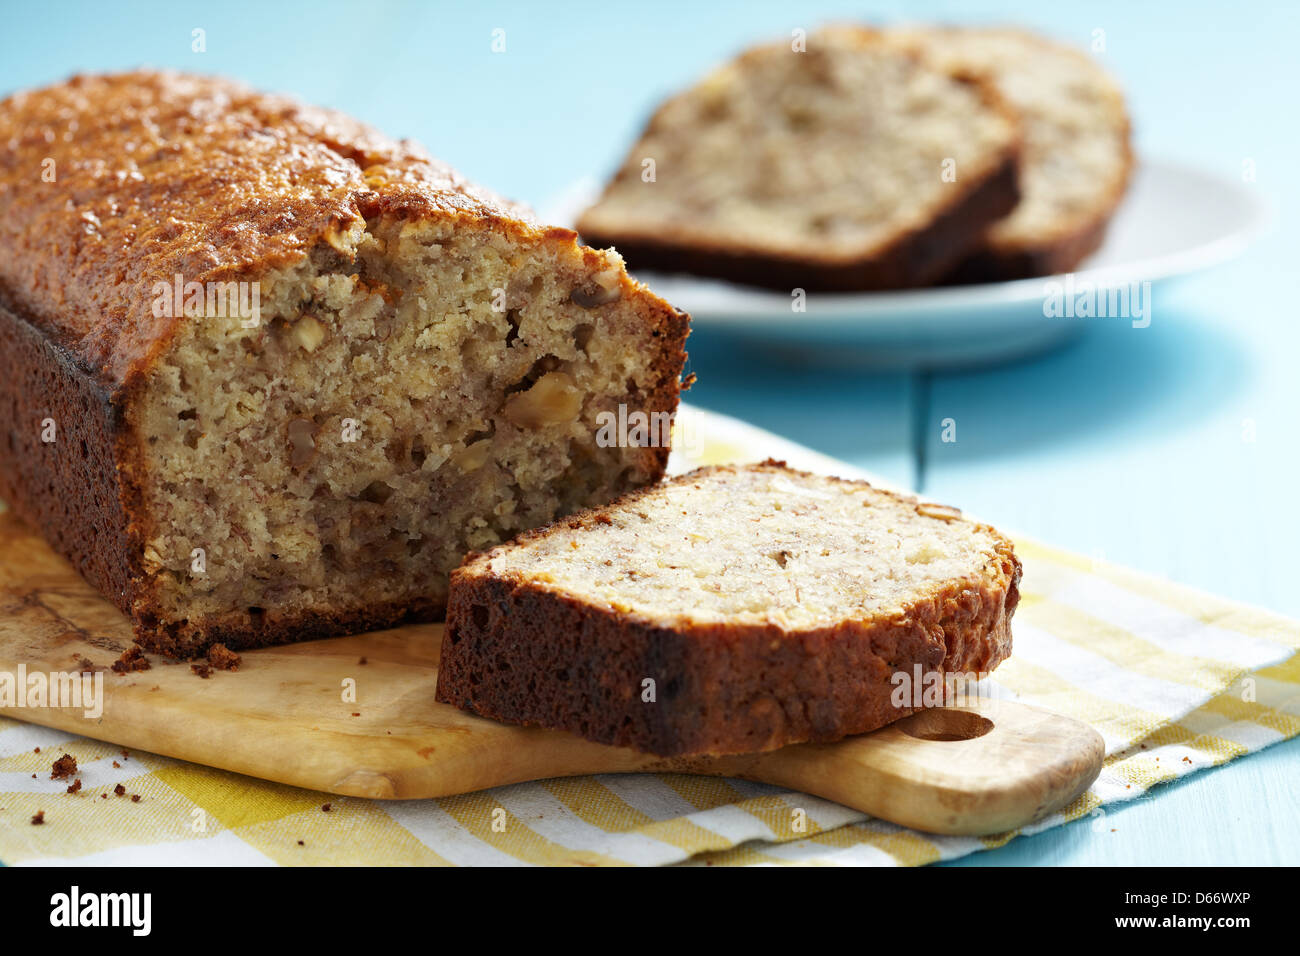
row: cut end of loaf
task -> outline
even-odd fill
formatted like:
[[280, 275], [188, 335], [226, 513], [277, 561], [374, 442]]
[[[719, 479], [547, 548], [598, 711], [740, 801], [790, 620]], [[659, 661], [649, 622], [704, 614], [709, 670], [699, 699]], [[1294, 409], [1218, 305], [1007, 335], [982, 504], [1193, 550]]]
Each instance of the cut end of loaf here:
[[962, 519], [959, 513], [855, 482], [809, 475], [771, 461], [757, 466], [704, 469], [555, 524], [471, 559], [454, 574], [438, 687], [438, 699], [492, 718], [568, 730], [599, 742], [633, 747], [665, 756], [754, 752], [806, 741], [829, 741], [881, 727], [917, 709], [896, 699], [894, 675], [987, 673], [1011, 653], [1010, 620], [1019, 598], [1020, 567], [1010, 542], [993, 529]]
[[149, 525], [144, 534], [141, 643], [160, 651], [187, 657], [218, 639], [237, 648], [437, 616], [446, 604], [447, 574], [467, 554], [660, 477], [668, 447], [603, 446], [596, 416], [627, 408], [673, 414], [687, 320], [627, 278], [617, 256], [579, 246], [564, 232], [494, 228], [494, 224], [381, 217], [315, 251], [298, 265], [261, 278], [258, 324], [226, 315], [186, 320], [154, 368], [137, 413]]

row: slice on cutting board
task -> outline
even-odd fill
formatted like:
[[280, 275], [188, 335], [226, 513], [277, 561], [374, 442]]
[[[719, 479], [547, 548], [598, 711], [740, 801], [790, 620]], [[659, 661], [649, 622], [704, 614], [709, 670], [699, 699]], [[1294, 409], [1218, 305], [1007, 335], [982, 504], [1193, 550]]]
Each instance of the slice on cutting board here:
[[1020, 30], [1001, 28], [915, 28], [890, 30], [890, 38], [943, 67], [987, 77], [1021, 116], [1024, 142], [1021, 164], [1021, 200], [1012, 213], [991, 228], [984, 244], [957, 268], [952, 277], [959, 281], [993, 281], [1068, 272], [1101, 244], [1108, 224], [1128, 185], [1132, 164], [1129, 123], [1122, 92], [1102, 68], [1084, 52]]
[[931, 66], [870, 30], [840, 26], [813, 33], [801, 53], [789, 41], [753, 48], [660, 106], [597, 203], [582, 215], [577, 227], [591, 245], [616, 245], [633, 269], [683, 271], [780, 288], [864, 290], [922, 285], [937, 279], [974, 248], [986, 228], [1013, 208], [1018, 198], [1016, 165], [1019, 142], [1017, 120], [990, 83]]
[[668, 756], [759, 752], [806, 741], [827, 742], [880, 727], [919, 709], [911, 695], [898, 701], [895, 674], [933, 684], [935, 675], [989, 672], [1008, 656], [1021, 569], [1010, 542], [992, 528], [962, 519], [957, 511], [846, 480], [810, 475], [769, 460], [761, 465], [705, 468], [525, 535], [470, 559], [453, 573], [436, 698], [497, 720], [568, 730], [592, 740]]

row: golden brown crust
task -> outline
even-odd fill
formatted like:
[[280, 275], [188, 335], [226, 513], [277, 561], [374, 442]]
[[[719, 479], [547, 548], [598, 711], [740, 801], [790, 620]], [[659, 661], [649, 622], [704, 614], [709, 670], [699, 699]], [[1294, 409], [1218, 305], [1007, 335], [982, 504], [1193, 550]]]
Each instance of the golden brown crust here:
[[[566, 234], [536, 225], [525, 210], [473, 185], [411, 143], [398, 143], [343, 115], [256, 92], [227, 80], [167, 72], [140, 71], [106, 76], [76, 76], [64, 84], [12, 96], [0, 104], [0, 277], [15, 305], [109, 385], [119, 385], [157, 353], [180, 318], [152, 316], [150, 291], [155, 282], [180, 273], [188, 281], [251, 279], [303, 258], [315, 245], [371, 216], [441, 217], [492, 224], [518, 235]], [[41, 180], [45, 169], [52, 169], [54, 183]]]
[[[1010, 541], [988, 528], [997, 540], [997, 562], [979, 587], [954, 581], [917, 598], [898, 613], [868, 621], [845, 619], [829, 627], [802, 628], [700, 622], [688, 627], [671, 626], [647, 616], [621, 612], [526, 577], [494, 574], [489, 564], [496, 553], [563, 528], [581, 529], [606, 519], [607, 509], [591, 509], [471, 558], [453, 573], [436, 699], [497, 720], [565, 729], [598, 742], [629, 747], [664, 756], [758, 752], [800, 742], [827, 742], [878, 728], [915, 711], [894, 705], [892, 675], [919, 666], [923, 673], [989, 672], [1011, 653], [1010, 621], [1018, 602], [1021, 567]], [[705, 474], [733, 472], [742, 466], [705, 468], [675, 480], [687, 483]], [[655, 680], [658, 701], [650, 706], [641, 697], [646, 678]], [[656, 491], [647, 487], [607, 506], [613, 509]], [[750, 467], [791, 472], [780, 461]], [[864, 483], [833, 479], [857, 487]]]

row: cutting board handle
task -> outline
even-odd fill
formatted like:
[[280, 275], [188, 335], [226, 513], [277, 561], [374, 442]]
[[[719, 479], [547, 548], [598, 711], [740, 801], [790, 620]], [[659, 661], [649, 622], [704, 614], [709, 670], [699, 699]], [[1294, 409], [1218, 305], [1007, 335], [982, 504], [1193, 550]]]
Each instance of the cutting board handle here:
[[737, 776], [814, 794], [892, 822], [927, 832], [957, 835], [984, 835], [1011, 831], [1041, 819], [1076, 800], [1099, 775], [1104, 755], [1104, 741], [1095, 730], [1072, 718], [1006, 700], [982, 698], [962, 706], [921, 711], [875, 732], [831, 744], [794, 746], [764, 754], [738, 758], [718, 758], [717, 765], [691, 769]]

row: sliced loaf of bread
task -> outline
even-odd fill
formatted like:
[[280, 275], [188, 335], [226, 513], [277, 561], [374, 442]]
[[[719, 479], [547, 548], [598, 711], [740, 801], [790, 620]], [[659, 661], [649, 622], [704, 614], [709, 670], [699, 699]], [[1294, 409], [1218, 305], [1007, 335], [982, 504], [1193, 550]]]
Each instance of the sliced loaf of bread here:
[[453, 573], [436, 698], [486, 717], [571, 731], [589, 739], [667, 756], [758, 752], [805, 741], [830, 741], [877, 728], [919, 709], [906, 685], [955, 673], [988, 672], [1009, 655], [1021, 568], [1010, 542], [992, 528], [962, 519], [958, 512], [852, 481], [807, 474], [770, 460], [760, 465], [705, 468], [539, 529], [470, 559]]
[[975, 247], [986, 227], [1012, 210], [1017, 200], [1018, 126], [1013, 114], [989, 83], [930, 65], [870, 30], [838, 26], [814, 33], [805, 43], [786, 41], [751, 49], [659, 108], [597, 203], [582, 215], [577, 227], [589, 244], [617, 246], [633, 270], [684, 271], [778, 288], [861, 290], [918, 286], [937, 280]]
[[1108, 224], [1128, 185], [1132, 164], [1129, 122], [1121, 90], [1093, 58], [1084, 52], [1020, 30], [1004, 28], [917, 28], [890, 30], [890, 38], [947, 69], [977, 74], [990, 80], [1021, 116], [1024, 142], [1021, 169], [1022, 200], [1010, 214], [991, 228], [983, 245], [956, 268], [950, 280], [976, 283], [1068, 272], [1101, 244]]
[[[9, 450], [0, 457], [0, 496], [136, 623], [138, 641], [149, 650], [189, 658], [218, 642], [240, 649], [387, 626], [443, 612], [450, 572], [465, 555], [662, 477], [667, 446], [605, 445], [598, 440], [600, 416], [625, 408], [666, 420], [676, 409], [688, 318], [627, 276], [618, 255], [583, 247], [572, 230], [547, 227], [524, 210], [470, 183], [410, 142], [397, 142], [348, 117], [209, 77], [142, 71], [84, 77], [0, 101], [0, 419]], [[33, 179], [48, 163], [58, 182]]]

